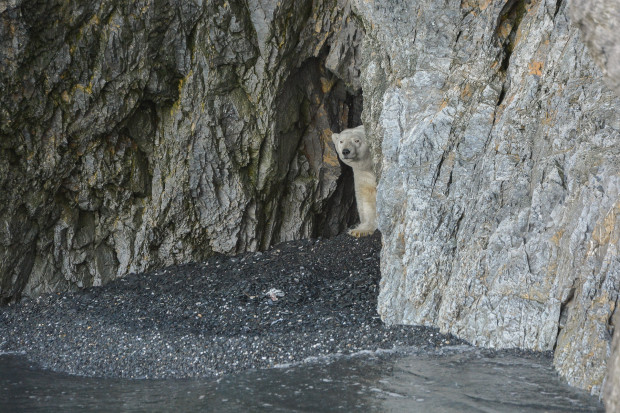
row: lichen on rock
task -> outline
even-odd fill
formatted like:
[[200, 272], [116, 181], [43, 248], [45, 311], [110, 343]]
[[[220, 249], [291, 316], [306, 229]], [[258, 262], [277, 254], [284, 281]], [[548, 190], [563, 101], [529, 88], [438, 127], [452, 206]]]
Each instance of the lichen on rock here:
[[0, 2], [0, 91], [0, 188], [0, 301], [5, 302], [22, 295], [101, 284], [125, 274], [206, 257], [214, 252], [228, 254], [265, 248], [279, 241], [339, 233], [355, 218], [352, 193], [340, 175], [340, 168], [328, 143], [330, 130], [343, 128], [356, 121], [353, 106], [360, 106], [361, 93], [352, 76], [343, 72], [342, 79], [326, 69], [326, 62], [356, 72], [352, 53], [330, 54], [331, 45], [342, 46], [347, 37], [340, 32], [355, 33], [348, 18], [349, 9], [337, 1], [217, 1], [197, 2], [144, 0], [130, 3], [102, 0], [88, 3], [60, 2]]

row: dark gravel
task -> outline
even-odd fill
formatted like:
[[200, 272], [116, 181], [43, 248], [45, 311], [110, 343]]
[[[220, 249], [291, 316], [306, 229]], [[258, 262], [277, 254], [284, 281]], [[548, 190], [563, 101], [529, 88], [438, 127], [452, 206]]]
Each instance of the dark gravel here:
[[53, 370], [88, 376], [153, 378], [214, 376], [251, 368], [260, 368], [298, 362], [317, 356], [357, 353], [364, 350], [397, 349], [412, 346], [430, 348], [464, 343], [457, 339], [439, 334], [436, 329], [408, 326], [385, 327], [375, 311], [378, 291], [380, 237], [378, 233], [371, 237], [356, 239], [346, 235], [324, 240], [302, 240], [279, 245], [264, 253], [251, 253], [233, 257], [214, 257], [206, 262], [183, 265], [143, 274], [133, 274], [102, 287], [93, 287], [76, 292], [45, 295], [0, 308], [0, 350], [25, 352], [30, 361]]

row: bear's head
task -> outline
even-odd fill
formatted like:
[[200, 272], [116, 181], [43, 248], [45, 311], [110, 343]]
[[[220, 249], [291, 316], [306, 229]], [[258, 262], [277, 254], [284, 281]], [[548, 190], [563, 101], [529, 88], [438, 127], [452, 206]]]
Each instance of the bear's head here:
[[371, 158], [370, 148], [367, 144], [363, 125], [352, 129], [346, 129], [340, 133], [332, 133], [332, 139], [339, 157], [345, 164], [353, 167], [357, 164], [362, 163], [367, 163]]

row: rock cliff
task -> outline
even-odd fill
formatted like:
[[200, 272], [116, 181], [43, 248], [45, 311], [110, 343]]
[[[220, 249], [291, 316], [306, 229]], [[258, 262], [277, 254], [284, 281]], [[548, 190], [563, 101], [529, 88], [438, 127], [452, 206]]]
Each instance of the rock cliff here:
[[379, 227], [383, 235], [382, 280], [378, 309], [385, 322], [432, 325], [482, 346], [554, 350], [556, 368], [573, 384], [599, 394], [604, 381], [620, 281], [620, 259], [618, 255], [620, 232], [620, 99], [609, 89], [587, 50], [578, 28], [570, 22], [567, 2], [550, 0], [468, 1], [402, 1], [370, 2], [355, 0], [354, 10], [366, 32], [362, 48], [362, 87], [364, 94], [364, 123], [374, 135], [382, 174], [378, 190]]
[[[601, 69], [608, 84], [615, 91], [617, 96], [620, 96], [620, 43], [617, 38], [620, 28], [620, 2], [609, 0], [594, 1], [590, 0], [573, 0], [570, 10], [572, 22], [579, 27], [591, 55]], [[615, 412], [620, 411], [620, 329], [616, 327], [620, 325], [620, 312], [615, 311], [615, 315], [611, 323], [615, 330], [612, 343], [612, 353], [607, 362], [608, 368], [603, 397], [608, 412]]]
[[378, 190], [379, 225], [383, 236], [381, 292], [377, 309], [386, 323], [434, 325], [480, 346], [554, 350], [556, 368], [574, 385], [599, 393], [603, 384], [620, 284], [620, 98], [612, 92], [615, 66], [606, 64], [608, 45], [578, 30], [594, 21], [615, 28], [600, 12], [571, 23], [568, 3], [561, 0], [385, 0], [296, 0], [200, 1], [161, 0], [81, 2], [0, 0], [0, 299], [5, 302], [26, 294], [100, 284], [130, 272], [202, 258], [210, 254], [262, 249], [282, 240], [338, 233], [355, 220], [350, 171], [342, 170], [328, 142], [330, 132], [363, 123], [372, 140], [380, 182]]
[[355, 52], [362, 35], [346, 21], [350, 9], [334, 1], [204, 1], [146, 0], [134, 2], [107, 0], [88, 2], [0, 0], [0, 261], [0, 300], [5, 302], [20, 295], [99, 284], [131, 272], [202, 258], [215, 252], [228, 254], [265, 248], [279, 241], [339, 233], [355, 219], [350, 173], [342, 177], [336, 154], [328, 145], [331, 131], [360, 124], [361, 98]]

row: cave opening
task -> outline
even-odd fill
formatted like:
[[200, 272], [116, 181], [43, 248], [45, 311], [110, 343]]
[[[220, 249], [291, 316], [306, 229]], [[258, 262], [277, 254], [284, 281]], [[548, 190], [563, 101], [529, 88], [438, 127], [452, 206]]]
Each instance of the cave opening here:
[[[317, 226], [317, 236], [331, 237], [339, 234], [359, 221], [355, 197], [353, 175], [353, 170], [338, 158], [338, 164], [341, 173], [336, 182], [336, 188], [333, 194], [328, 198], [325, 209]], [[362, 125], [363, 94], [361, 90], [354, 91], [338, 78], [329, 100], [331, 107], [329, 111], [332, 120], [331, 131], [338, 133], [345, 129], [352, 128]]]
[[[263, 246], [300, 237], [332, 237], [341, 233], [358, 221], [352, 170], [339, 160], [331, 139], [332, 133], [339, 133], [343, 130], [361, 125], [363, 98], [361, 88], [356, 89], [326, 67], [326, 61], [330, 51], [327, 46], [317, 57], [311, 57], [302, 62], [282, 86], [276, 105], [276, 136], [275, 155], [278, 160], [278, 170], [282, 185], [274, 189], [278, 192], [280, 213], [272, 215], [278, 222], [271, 222], [278, 228], [269, 242], [263, 241]], [[295, 236], [292, 228], [301, 225], [301, 230]]]

